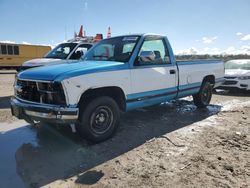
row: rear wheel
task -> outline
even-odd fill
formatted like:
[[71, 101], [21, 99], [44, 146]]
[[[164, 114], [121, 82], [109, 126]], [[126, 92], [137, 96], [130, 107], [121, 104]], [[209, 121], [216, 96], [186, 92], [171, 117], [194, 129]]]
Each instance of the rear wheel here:
[[206, 107], [210, 103], [212, 96], [212, 90], [213, 88], [210, 82], [208, 81], [204, 81], [200, 89], [199, 93], [198, 93], [194, 95], [193, 96], [194, 103], [198, 108], [202, 108]]
[[81, 107], [80, 113], [79, 122], [77, 125], [77, 130], [81, 136], [82, 136], [94, 142], [98, 142], [103, 141], [111, 137], [117, 127], [119, 123], [120, 115], [120, 111], [118, 106], [116, 102], [110, 97], [104, 97], [106, 96], [102, 97], [99, 97], [94, 99], [88, 103], [86, 107], [82, 106]]

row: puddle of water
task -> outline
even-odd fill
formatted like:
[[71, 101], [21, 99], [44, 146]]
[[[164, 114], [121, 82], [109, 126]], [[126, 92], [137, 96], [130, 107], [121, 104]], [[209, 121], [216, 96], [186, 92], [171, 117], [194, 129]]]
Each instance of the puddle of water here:
[[[77, 139], [73, 139], [70, 131], [65, 132], [56, 130], [57, 129], [46, 125], [38, 124], [37, 127], [30, 126], [24, 121], [17, 121], [12, 123], [0, 123], [0, 177], [1, 187], [23, 187], [27, 186], [26, 183], [30, 186], [35, 185], [45, 185], [51, 181], [62, 178], [66, 170], [70, 169], [74, 166], [78, 167], [83, 157], [92, 158], [88, 156], [95, 155], [89, 151], [87, 147], [83, 147]], [[51, 179], [46, 177], [51, 175]], [[73, 160], [66, 160], [70, 158]], [[60, 169], [63, 165], [64, 167]]]
[[36, 139], [36, 135], [34, 131], [28, 127], [27, 123], [26, 123], [22, 121], [18, 121], [18, 122], [10, 124], [4, 123], [0, 123], [0, 152], [1, 150], [0, 159], [0, 177], [1, 187], [26, 187], [17, 173], [16, 168], [16, 163], [15, 154], [17, 149], [24, 143], [30, 143], [35, 146], [37, 145]]

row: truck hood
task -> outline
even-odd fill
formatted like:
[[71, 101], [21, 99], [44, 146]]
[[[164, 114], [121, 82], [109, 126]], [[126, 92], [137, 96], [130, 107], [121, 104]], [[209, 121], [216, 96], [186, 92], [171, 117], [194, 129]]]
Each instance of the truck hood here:
[[225, 72], [225, 76], [235, 76], [238, 77], [236, 76], [250, 75], [250, 70], [235, 69], [226, 69]]
[[35, 59], [29, 60], [23, 63], [22, 66], [25, 67], [34, 67], [48, 65], [60, 64], [62, 63], [69, 62], [78, 61], [76, 60], [69, 60], [61, 59], [45, 58], [37, 58]]
[[20, 73], [16, 76], [20, 79], [34, 80], [55, 81], [61, 81], [65, 79], [85, 74], [89, 74], [94, 73], [108, 71], [121, 70], [128, 69], [129, 65], [128, 63], [119, 62], [105, 61], [77, 61], [79, 62], [71, 63], [66, 63], [48, 66], [45, 66], [29, 69]]

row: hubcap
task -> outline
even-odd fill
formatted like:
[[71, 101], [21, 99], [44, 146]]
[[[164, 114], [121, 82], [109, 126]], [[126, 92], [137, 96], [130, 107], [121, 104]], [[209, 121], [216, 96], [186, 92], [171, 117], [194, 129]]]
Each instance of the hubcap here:
[[106, 132], [111, 126], [113, 122], [113, 113], [111, 109], [107, 106], [98, 106], [91, 115], [90, 120], [90, 126], [92, 131], [97, 134], [102, 134]]

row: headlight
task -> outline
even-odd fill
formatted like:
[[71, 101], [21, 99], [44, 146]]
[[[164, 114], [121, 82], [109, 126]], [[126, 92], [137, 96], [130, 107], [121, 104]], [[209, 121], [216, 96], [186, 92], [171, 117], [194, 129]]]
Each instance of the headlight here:
[[239, 77], [238, 78], [238, 79], [243, 80], [245, 80], [250, 79], [250, 76], [241, 76]]

